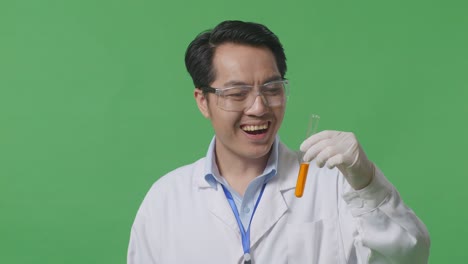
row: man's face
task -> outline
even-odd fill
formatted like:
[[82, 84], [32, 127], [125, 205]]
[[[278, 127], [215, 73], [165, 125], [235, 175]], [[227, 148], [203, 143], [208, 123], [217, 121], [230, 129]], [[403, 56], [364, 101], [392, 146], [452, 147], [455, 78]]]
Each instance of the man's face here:
[[[204, 98], [200, 89], [195, 89], [195, 96], [199, 108], [203, 115], [211, 120], [216, 136], [216, 156], [229, 160], [234, 159], [249, 160], [266, 158], [270, 150], [276, 134], [282, 122], [285, 110], [285, 106], [268, 107], [263, 101], [261, 96], [256, 97], [253, 105], [240, 112], [230, 112], [217, 107], [217, 95], [211, 93], [207, 94], [208, 100]], [[256, 85], [254, 91], [259, 91], [259, 86], [269, 81], [282, 79], [273, 54], [268, 48], [262, 48], [230, 43], [226, 43], [217, 47], [213, 60], [216, 79], [210, 86], [222, 89], [237, 84]], [[250, 131], [254, 128], [258, 131]]]

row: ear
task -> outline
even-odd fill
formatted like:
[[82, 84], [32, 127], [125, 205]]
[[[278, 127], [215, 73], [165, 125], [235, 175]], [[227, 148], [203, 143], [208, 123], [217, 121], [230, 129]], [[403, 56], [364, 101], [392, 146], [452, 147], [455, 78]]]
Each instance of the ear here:
[[194, 93], [194, 97], [197, 103], [197, 105], [202, 115], [206, 118], [210, 118], [210, 112], [208, 106], [208, 101], [206, 97], [203, 93], [201, 89], [197, 88], [195, 88]]

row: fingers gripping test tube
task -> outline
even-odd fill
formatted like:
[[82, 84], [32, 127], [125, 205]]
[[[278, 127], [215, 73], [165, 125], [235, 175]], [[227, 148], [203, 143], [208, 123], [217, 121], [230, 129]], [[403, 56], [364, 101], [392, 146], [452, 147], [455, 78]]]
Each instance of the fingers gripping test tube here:
[[[309, 162], [303, 159], [304, 153], [302, 153], [301, 162], [298, 175], [296, 187], [295, 191], [295, 195], [299, 198], [303, 196], [306, 181], [309, 167]], [[316, 132], [318, 125], [318, 121], [320, 120], [320, 116], [313, 114], [310, 116], [306, 138], [307, 138], [314, 134]]]

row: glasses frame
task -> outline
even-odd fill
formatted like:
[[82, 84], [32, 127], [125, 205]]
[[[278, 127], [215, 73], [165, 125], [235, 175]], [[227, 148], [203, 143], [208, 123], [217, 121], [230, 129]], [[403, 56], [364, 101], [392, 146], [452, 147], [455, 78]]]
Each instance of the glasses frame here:
[[[219, 97], [223, 97], [225, 92], [231, 89], [243, 87], [250, 87], [252, 90], [256, 87], [253, 85], [234, 85], [236, 86], [232, 86], [224, 88], [216, 88], [208, 86], [204, 86], [200, 87], [203, 93], [212, 93], [216, 95], [217, 95], [217, 100], [219, 100]], [[260, 87], [259, 92], [257, 92], [257, 96], [261, 94], [263, 102], [268, 106], [269, 106], [268, 101], [262, 91], [261, 87], [264, 87], [273, 83], [283, 83], [284, 88], [285, 92], [286, 101], [288, 100], [289, 94], [289, 80], [284, 78], [280, 80], [271, 81], [261, 85], [259, 85]], [[218, 101], [217, 102], [217, 106], [225, 111], [238, 112], [244, 111], [246, 109], [240, 110], [226, 110], [219, 106]]]

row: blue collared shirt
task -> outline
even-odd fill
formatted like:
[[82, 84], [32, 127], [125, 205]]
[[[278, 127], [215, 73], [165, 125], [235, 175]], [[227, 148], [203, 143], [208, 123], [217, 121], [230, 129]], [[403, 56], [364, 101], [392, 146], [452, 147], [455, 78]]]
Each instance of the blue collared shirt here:
[[216, 163], [215, 154], [215, 138], [214, 136], [207, 151], [205, 167], [205, 180], [209, 183], [212, 188], [216, 189], [218, 188], [217, 183], [221, 184], [229, 190], [233, 197], [240, 217], [245, 230], [248, 229], [250, 221], [256, 201], [258, 198], [262, 186], [275, 176], [277, 172], [279, 137], [277, 136], [272, 146], [272, 150], [266, 166], [262, 174], [250, 182], [243, 197], [232, 188], [225, 179], [220, 175], [218, 167]]

